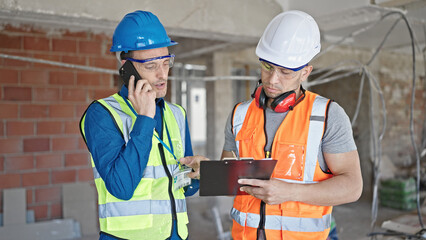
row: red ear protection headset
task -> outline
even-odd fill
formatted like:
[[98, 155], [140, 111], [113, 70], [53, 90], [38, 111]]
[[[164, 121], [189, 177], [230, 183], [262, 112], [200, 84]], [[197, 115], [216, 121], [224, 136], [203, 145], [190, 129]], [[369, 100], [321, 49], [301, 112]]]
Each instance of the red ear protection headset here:
[[[303, 92], [303, 97], [298, 101], [296, 98], [296, 94], [294, 90], [293, 90], [283, 93], [275, 98], [273, 100], [271, 104], [271, 108], [276, 112], [282, 113], [293, 109], [297, 103], [303, 100], [305, 91], [301, 86], [302, 94]], [[269, 98], [265, 93], [263, 89], [262, 85], [259, 80], [259, 83], [254, 92], [251, 96], [255, 98], [256, 104], [257, 106], [262, 109], [266, 109], [268, 100]]]

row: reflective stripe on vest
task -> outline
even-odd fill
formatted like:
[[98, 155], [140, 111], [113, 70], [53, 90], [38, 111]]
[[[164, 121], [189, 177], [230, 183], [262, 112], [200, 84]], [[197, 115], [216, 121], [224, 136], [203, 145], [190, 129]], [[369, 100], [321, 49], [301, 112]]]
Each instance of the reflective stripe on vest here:
[[[321, 232], [331, 227], [331, 214], [327, 214], [319, 218], [302, 218], [282, 216], [272, 215], [265, 215], [265, 229], [274, 230], [281, 230], [299, 232]], [[236, 222], [242, 226], [245, 226], [253, 228], [258, 228], [260, 218], [259, 214], [241, 212], [234, 208], [232, 208], [231, 212], [231, 216]]]
[[[168, 106], [172, 112], [179, 127], [181, 139], [181, 143], [184, 144], [185, 144], [186, 141], [185, 136], [185, 132], [186, 126], [185, 121], [185, 117], [182, 112], [182, 110], [178, 107], [172, 104], [169, 104]], [[185, 147], [182, 147], [183, 151], [183, 156], [185, 156]]]
[[[168, 177], [167, 176], [164, 170], [163, 166], [146, 166], [146, 167], [143, 174], [143, 178], [151, 178], [156, 179], [164, 177]], [[176, 171], [177, 171], [177, 165], [169, 165], [167, 166], [170, 172], [173, 173]], [[100, 178], [100, 176], [96, 168], [97, 167], [93, 167], [94, 179], [96, 179]]]
[[310, 118], [306, 154], [306, 162], [304, 174], [303, 182], [313, 182], [318, 153], [324, 130], [325, 115], [328, 102], [328, 99], [320, 96], [317, 96], [314, 101]]
[[[232, 130], [235, 136], [237, 135], [241, 128], [248, 109], [250, 105], [251, 101], [246, 101], [242, 103], [241, 103], [236, 110], [236, 112], [238, 108], [238, 114], [236, 113], [234, 114], [233, 119], [233, 126]], [[239, 141], [236, 141], [237, 152], [235, 153], [238, 158], [239, 156]]]
[[121, 131], [123, 135], [126, 145], [130, 138], [130, 131], [132, 128], [132, 120], [125, 112], [121, 110], [121, 107], [118, 101], [112, 96], [106, 98], [102, 99], [104, 101], [114, 109], [117, 110], [112, 113], [112, 115], [116, 114], [120, 117], [122, 124], [123, 125], [119, 125]]
[[[139, 200], [137, 201], [111, 202], [109, 203], [99, 205], [99, 218], [115, 217], [124, 216], [140, 215], [153, 214], [172, 214], [170, 206], [170, 201], [166, 200]], [[185, 199], [176, 199], [176, 212], [178, 213], [187, 211]]]

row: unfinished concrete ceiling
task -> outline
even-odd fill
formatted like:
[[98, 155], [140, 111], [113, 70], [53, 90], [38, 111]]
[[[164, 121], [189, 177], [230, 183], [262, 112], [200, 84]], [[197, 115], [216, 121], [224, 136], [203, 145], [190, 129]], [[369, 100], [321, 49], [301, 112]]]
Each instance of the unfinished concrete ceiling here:
[[[321, 1], [309, 0], [304, 1], [290, 0], [275, 0], [285, 9], [298, 9], [303, 10], [311, 14], [317, 21], [321, 29], [324, 42], [333, 43], [340, 41], [343, 37], [350, 36], [343, 42], [354, 47], [369, 48], [376, 48], [391, 29], [394, 24], [402, 15], [406, 16], [412, 28], [415, 39], [420, 49], [425, 48], [426, 22], [426, 0], [359, 0], [355, 1], [349, 0], [325, 0]], [[400, 19], [390, 34], [384, 46], [385, 49], [399, 50], [406, 51], [411, 49], [411, 40], [407, 26], [403, 19]]]
[[120, 1], [105, 0], [101, 1], [87, 1], [83, 0], [65, 1], [61, 4], [54, 0], [0, 0], [0, 25], [9, 24], [18, 25], [22, 24], [39, 26], [43, 28], [51, 28], [53, 33], [56, 29], [67, 29], [71, 31], [91, 31], [97, 33], [102, 32], [108, 35], [112, 35], [115, 27], [125, 14], [140, 9], [151, 11], [157, 15], [165, 27], [169, 35], [176, 41], [181, 42], [173, 50], [182, 59], [192, 58], [215, 51], [236, 49], [240, 49], [255, 45], [267, 24], [275, 15], [282, 11], [278, 3], [272, 0], [237, 0], [233, 1], [221, 0], [214, 1], [206, 0], [189, 0], [175, 1], [171, 0], [157, 1], [146, 1], [132, 0], [126, 1], [125, 7]]
[[223, 0], [212, 1], [206, 0], [189, 0], [175, 1], [171, 0], [155, 1], [139, 1], [135, 0], [127, 1], [124, 7], [120, 2], [109, 0], [88, 2], [84, 0], [67, 1], [45, 0], [0, 0], [0, 24], [32, 24], [57, 28], [65, 28], [77, 31], [100, 31], [110, 35], [123, 15], [136, 9], [145, 9], [156, 13], [164, 24], [169, 34], [176, 40], [182, 43], [175, 50], [183, 58], [191, 58], [217, 51], [238, 49], [255, 46], [267, 24], [275, 15], [284, 10], [299, 9], [309, 13], [316, 18], [321, 30], [324, 43], [331, 44], [339, 42], [344, 38], [343, 43], [354, 47], [367, 48], [376, 48], [389, 31], [393, 29], [384, 46], [387, 49], [409, 51], [411, 47], [411, 41], [407, 26], [402, 18], [393, 28], [394, 23], [400, 18], [402, 13], [410, 23], [419, 49], [423, 49], [425, 45], [426, 0], [324, 0], [320, 1], [314, 0], [237, 0], [233, 1]]

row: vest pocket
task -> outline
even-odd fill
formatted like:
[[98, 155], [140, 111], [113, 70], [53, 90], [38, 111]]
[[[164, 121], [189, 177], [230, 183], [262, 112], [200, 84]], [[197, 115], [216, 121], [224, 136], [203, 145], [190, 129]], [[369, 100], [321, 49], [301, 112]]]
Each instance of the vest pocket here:
[[147, 215], [137, 215], [133, 216], [117, 217], [106, 218], [107, 224], [107, 231], [119, 231], [138, 230], [147, 228], [151, 228], [153, 225], [153, 216], [154, 215], [151, 214]]
[[[238, 133], [236, 137], [235, 136], [235, 141], [240, 141], [240, 146], [257, 146], [252, 144], [254, 144], [254, 140], [253, 138], [256, 132], [256, 128], [242, 128]], [[240, 152], [243, 152], [243, 150], [240, 150]], [[249, 150], [245, 150], [248, 152], [249, 152]], [[241, 142], [242, 143], [244, 144], [241, 145]]]
[[278, 160], [277, 164], [275, 167], [274, 172], [272, 176], [274, 178], [297, 180], [302, 181], [303, 179], [304, 166], [305, 152], [305, 147], [302, 145], [298, 145], [283, 143], [279, 142], [276, 147], [276, 154], [274, 154], [273, 158]]

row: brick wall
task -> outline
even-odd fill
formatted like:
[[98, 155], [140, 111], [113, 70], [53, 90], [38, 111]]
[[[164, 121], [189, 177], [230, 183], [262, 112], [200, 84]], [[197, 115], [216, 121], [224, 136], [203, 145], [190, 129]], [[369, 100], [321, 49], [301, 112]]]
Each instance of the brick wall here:
[[[105, 97], [117, 91], [117, 83], [112, 75], [37, 63], [0, 58], [0, 212], [3, 212], [2, 193], [4, 188], [25, 188], [27, 193], [27, 208], [35, 211], [35, 221], [62, 218], [61, 189], [63, 184], [77, 182], [93, 182], [93, 177], [88, 152], [79, 132], [79, 119], [92, 100]], [[8, 55], [21, 56], [67, 63], [111, 69], [116, 69], [116, 59], [109, 51], [111, 40], [110, 36], [85, 32], [71, 32], [64, 30], [51, 30], [35, 29], [28, 26], [14, 27], [8, 25], [0, 27], [0, 52]]]

